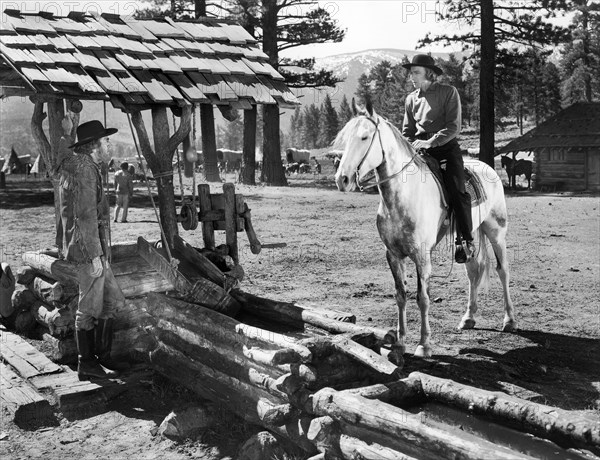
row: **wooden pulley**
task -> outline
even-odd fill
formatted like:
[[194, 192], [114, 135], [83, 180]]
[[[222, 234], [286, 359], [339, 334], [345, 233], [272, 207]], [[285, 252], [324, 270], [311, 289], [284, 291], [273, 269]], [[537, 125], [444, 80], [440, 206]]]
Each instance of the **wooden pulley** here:
[[178, 220], [181, 222], [183, 228], [188, 231], [197, 229], [198, 225], [198, 212], [195, 206], [187, 201], [183, 203], [181, 208], [180, 215]]
[[182, 107], [178, 106], [171, 106], [170, 108], [174, 116], [179, 118], [180, 117], [182, 116]]
[[68, 100], [67, 103], [67, 109], [72, 112], [77, 114], [81, 112], [83, 108], [83, 106], [80, 100]]

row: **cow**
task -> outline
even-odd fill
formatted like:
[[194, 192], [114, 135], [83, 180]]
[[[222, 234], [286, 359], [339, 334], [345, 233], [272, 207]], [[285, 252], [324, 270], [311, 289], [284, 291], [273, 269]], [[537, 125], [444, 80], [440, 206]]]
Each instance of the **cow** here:
[[300, 165], [299, 163], [295, 162], [293, 163], [288, 163], [285, 167], [285, 171], [286, 175], [289, 175], [293, 173], [298, 173]]
[[217, 157], [219, 169], [222, 173], [229, 173], [238, 171], [241, 169], [242, 159], [242, 152], [225, 149], [217, 149]]
[[298, 173], [302, 174], [306, 174], [311, 172], [311, 165], [307, 163], [303, 163], [301, 164], [300, 164], [298, 169]]

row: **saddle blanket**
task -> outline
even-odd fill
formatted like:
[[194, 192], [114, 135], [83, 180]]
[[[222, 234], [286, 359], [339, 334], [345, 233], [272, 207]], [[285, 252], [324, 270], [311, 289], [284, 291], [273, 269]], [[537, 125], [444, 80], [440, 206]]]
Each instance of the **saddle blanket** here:
[[[466, 180], [465, 187], [471, 198], [471, 206], [475, 207], [484, 202], [487, 198], [483, 187], [478, 176], [465, 167], [465, 176]], [[443, 171], [438, 162], [431, 156], [427, 154], [423, 154], [422, 157], [426, 162], [434, 177], [442, 194], [444, 202], [444, 206], [447, 207], [449, 203], [448, 192], [444, 184]]]

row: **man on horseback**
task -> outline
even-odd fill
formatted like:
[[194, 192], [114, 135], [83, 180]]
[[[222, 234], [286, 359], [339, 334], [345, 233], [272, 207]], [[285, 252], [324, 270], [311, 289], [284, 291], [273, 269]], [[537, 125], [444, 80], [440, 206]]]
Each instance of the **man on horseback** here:
[[450, 202], [456, 217], [457, 231], [455, 261], [463, 264], [475, 254], [472, 232], [471, 198], [465, 189], [465, 176], [463, 159], [457, 139], [461, 128], [461, 105], [457, 88], [436, 82], [436, 78], [443, 73], [430, 55], [417, 54], [413, 58], [412, 63], [402, 65], [409, 70], [411, 80], [416, 90], [409, 94], [406, 99], [402, 133], [412, 144], [416, 150], [427, 153], [439, 163], [445, 160], [446, 166], [444, 181], [449, 193]]

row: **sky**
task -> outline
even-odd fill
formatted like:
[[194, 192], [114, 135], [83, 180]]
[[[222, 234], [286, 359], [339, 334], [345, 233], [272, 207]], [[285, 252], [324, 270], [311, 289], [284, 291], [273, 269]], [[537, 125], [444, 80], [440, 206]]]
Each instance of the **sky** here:
[[[332, 17], [337, 20], [340, 27], [347, 30], [345, 38], [342, 43], [310, 45], [291, 49], [283, 53], [283, 56], [297, 58], [318, 57], [357, 52], [368, 49], [391, 48], [412, 50], [416, 49], [417, 41], [428, 32], [439, 33], [460, 31], [458, 24], [449, 24], [436, 21], [436, 8], [441, 8], [440, 3], [434, 0], [325, 0], [316, 3], [330, 12]], [[103, 0], [99, 1], [74, 1], [0, 1], [1, 10], [11, 8], [34, 12], [39, 11], [50, 11], [58, 15], [65, 15], [74, 10], [96, 10], [124, 15], [132, 15], [144, 2], [128, 0], [122, 1]], [[458, 46], [443, 49], [439, 45], [423, 51], [460, 51]]]

